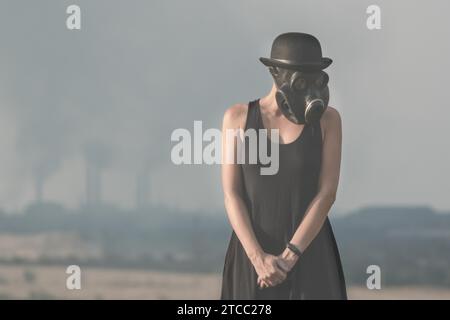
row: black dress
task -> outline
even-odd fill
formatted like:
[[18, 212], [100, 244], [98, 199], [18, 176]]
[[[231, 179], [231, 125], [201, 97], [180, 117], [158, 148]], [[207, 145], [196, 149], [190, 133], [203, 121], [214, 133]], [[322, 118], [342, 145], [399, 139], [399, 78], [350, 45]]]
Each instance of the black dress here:
[[[322, 155], [322, 135], [319, 121], [315, 124], [305, 125], [299, 137], [291, 143], [279, 145], [279, 169], [276, 175], [260, 175], [261, 163], [251, 164], [247, 161], [240, 165], [245, 192], [244, 197], [254, 232], [264, 251], [277, 256], [284, 250], [300, 223], [308, 206], [317, 193]], [[225, 259], [222, 278], [221, 299], [347, 299], [345, 282], [338, 249], [328, 217], [322, 228], [290, 272], [284, 282], [274, 287], [259, 289], [257, 283], [257, 274], [234, 231], [232, 232]], [[258, 100], [250, 101], [245, 128], [264, 129]], [[248, 143], [246, 143], [246, 155], [248, 155]], [[268, 147], [270, 153], [270, 143]]]

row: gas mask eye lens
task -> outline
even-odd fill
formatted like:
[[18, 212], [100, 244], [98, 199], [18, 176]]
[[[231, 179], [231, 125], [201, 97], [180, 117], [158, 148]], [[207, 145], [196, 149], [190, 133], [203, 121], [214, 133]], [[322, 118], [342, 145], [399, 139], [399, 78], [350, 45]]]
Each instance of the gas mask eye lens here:
[[294, 89], [299, 90], [305, 90], [307, 84], [305, 79], [300, 77], [294, 80]]
[[324, 83], [324, 79], [323, 75], [320, 75], [315, 81], [315, 85], [318, 87], [322, 87]]
[[324, 72], [322, 72], [315, 81], [315, 85], [320, 88], [324, 88], [328, 83], [329, 79], [328, 74]]
[[328, 82], [328, 75], [324, 72], [320, 72], [317, 76], [315, 80], [314, 81], [315, 86], [321, 88], [323, 88]]

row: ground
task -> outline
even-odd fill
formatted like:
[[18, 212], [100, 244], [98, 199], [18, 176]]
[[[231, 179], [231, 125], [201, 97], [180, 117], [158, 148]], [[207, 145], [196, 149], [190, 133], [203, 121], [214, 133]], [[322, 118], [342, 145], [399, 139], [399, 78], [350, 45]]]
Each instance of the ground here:
[[[221, 279], [219, 274], [187, 274], [127, 269], [111, 269], [87, 267], [81, 269], [81, 290], [67, 290], [66, 285], [67, 275], [65, 266], [40, 266], [0, 265], [0, 299], [9, 299], [13, 298], [26, 299], [157, 299], [219, 299]], [[445, 289], [422, 287], [399, 287], [383, 288], [379, 290], [370, 290], [360, 287], [348, 287], [349, 299], [450, 299], [450, 289]]]

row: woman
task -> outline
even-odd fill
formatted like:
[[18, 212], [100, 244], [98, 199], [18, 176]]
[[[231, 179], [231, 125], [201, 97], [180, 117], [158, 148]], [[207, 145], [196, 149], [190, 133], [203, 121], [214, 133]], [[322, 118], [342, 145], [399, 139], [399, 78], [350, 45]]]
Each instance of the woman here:
[[[226, 255], [222, 282], [221, 299], [347, 299], [346, 288], [338, 250], [327, 214], [335, 201], [339, 178], [341, 151], [341, 119], [338, 111], [328, 105], [328, 78], [322, 70], [331, 63], [331, 59], [321, 57], [321, 49], [318, 40], [311, 35], [300, 33], [286, 33], [277, 37], [272, 46], [271, 58], [260, 59], [269, 69], [274, 79], [273, 86], [268, 94], [247, 104], [237, 104], [226, 110], [223, 121], [223, 132], [230, 130], [267, 129], [271, 138], [273, 129], [278, 129], [279, 144], [274, 144], [275, 139], [268, 138], [279, 150], [279, 171], [273, 175], [260, 175], [261, 162], [240, 164], [222, 161], [222, 181], [226, 210], [233, 230]], [[228, 138], [224, 133], [223, 150], [237, 150], [237, 139]]]

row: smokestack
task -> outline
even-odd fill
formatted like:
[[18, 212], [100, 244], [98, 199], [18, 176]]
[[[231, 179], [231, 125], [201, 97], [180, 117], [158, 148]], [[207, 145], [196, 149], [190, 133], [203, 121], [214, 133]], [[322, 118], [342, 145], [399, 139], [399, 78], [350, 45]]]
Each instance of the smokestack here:
[[109, 148], [104, 145], [100, 143], [90, 143], [85, 146], [86, 174], [86, 205], [93, 206], [101, 204], [102, 198], [101, 200], [102, 190], [101, 175], [104, 168], [110, 163], [111, 157], [111, 152]]
[[32, 169], [32, 173], [34, 178], [35, 197], [35, 201], [39, 203], [44, 201], [44, 187], [45, 183], [50, 176], [55, 172], [60, 165], [60, 161], [57, 156], [45, 153], [46, 154], [40, 154], [40, 156], [35, 162]]

